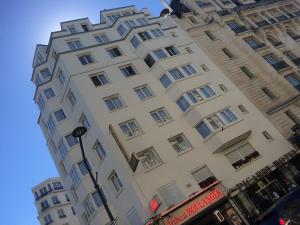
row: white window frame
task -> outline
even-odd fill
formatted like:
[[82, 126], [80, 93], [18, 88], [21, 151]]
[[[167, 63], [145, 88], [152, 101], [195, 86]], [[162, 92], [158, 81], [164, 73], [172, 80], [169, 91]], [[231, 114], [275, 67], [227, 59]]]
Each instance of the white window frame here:
[[[120, 123], [119, 126], [124, 136], [128, 139], [130, 139], [140, 135], [144, 132], [143, 131], [142, 129], [136, 120], [137, 119], [130, 119], [130, 120]], [[129, 125], [131, 124], [135, 125], [133, 126]], [[134, 130], [133, 128], [134, 126]]]
[[[150, 114], [152, 118], [156, 123], [158, 125], [163, 125], [173, 120], [169, 113], [167, 111], [164, 107], [160, 107], [162, 108], [159, 108], [150, 112]], [[163, 116], [161, 112], [163, 112], [164, 116]]]
[[[178, 154], [180, 154], [188, 151], [192, 149], [192, 145], [183, 133], [180, 133], [168, 139], [168, 140], [172, 147], [176, 152]], [[182, 140], [183, 140], [180, 144], [178, 141], [178, 137], [179, 138]]]
[[162, 163], [162, 161], [155, 149], [152, 147], [146, 149], [142, 151], [141, 151], [136, 154], [137, 158], [139, 158], [144, 169], [145, 170], [147, 171], [157, 167], [161, 165]]

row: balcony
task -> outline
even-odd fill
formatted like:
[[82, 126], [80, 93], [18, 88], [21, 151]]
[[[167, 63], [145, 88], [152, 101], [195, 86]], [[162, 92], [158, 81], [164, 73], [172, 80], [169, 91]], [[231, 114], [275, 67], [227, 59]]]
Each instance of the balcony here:
[[264, 43], [259, 43], [259, 44], [251, 46], [254, 50], [256, 50], [266, 47], [266, 44]]
[[237, 34], [244, 32], [249, 30], [248, 29], [246, 26], [245, 26], [237, 26], [239, 27], [230, 28]]
[[298, 58], [292, 59], [292, 61], [296, 66], [300, 66], [300, 57]]
[[262, 27], [270, 25], [271, 24], [267, 21], [265, 20], [261, 20], [263, 21], [256, 22], [256, 24], [258, 27]]
[[228, 10], [224, 9], [225, 10], [217, 11], [217, 14], [220, 16], [224, 16], [229, 15], [232, 13]]
[[278, 71], [282, 71], [281, 70], [291, 67], [284, 61], [279, 61], [279, 62], [272, 64], [271, 64], [274, 69]]
[[273, 24], [277, 23], [277, 21], [275, 19], [271, 18], [269, 18], [269, 21]]
[[287, 16], [283, 15], [279, 16], [275, 18], [280, 22], [281, 22], [285, 21], [289, 19]]
[[289, 12], [285, 14], [287, 14], [290, 18], [294, 18], [297, 17], [293, 14]]

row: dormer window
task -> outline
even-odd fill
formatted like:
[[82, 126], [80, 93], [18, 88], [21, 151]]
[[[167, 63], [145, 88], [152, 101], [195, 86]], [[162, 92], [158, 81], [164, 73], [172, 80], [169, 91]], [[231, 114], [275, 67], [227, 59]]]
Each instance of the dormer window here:
[[71, 34], [75, 34], [76, 32], [76, 30], [74, 26], [71, 26], [67, 27], [67, 28]]
[[89, 29], [87, 25], [88, 24], [81, 24], [82, 29], [86, 32], [90, 30]]

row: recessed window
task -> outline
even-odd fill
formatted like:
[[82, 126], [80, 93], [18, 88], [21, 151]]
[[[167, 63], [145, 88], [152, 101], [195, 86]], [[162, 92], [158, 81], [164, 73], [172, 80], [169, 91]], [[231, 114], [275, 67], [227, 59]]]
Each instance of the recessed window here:
[[136, 71], [132, 65], [128, 65], [120, 67], [120, 70], [125, 77], [129, 77], [134, 76], [137, 74]]
[[168, 71], [170, 75], [171, 75], [174, 80], [178, 80], [184, 78], [184, 76], [180, 70], [176, 68]]
[[59, 110], [58, 110], [55, 112], [54, 113], [55, 117], [57, 121], [57, 122], [61, 122], [62, 120], [66, 119], [66, 116], [63, 110], [61, 109]]
[[210, 40], [216, 40], [216, 38], [214, 34], [210, 31], [206, 31], [204, 32]]
[[63, 85], [65, 81], [65, 77], [62, 71], [60, 69], [57, 76], [58, 78], [60, 83]]
[[244, 66], [240, 67], [240, 68], [244, 74], [248, 76], [248, 78], [253, 79], [255, 76], [250, 70], [247, 66]]
[[259, 152], [257, 152], [250, 144], [246, 144], [242, 146], [227, 154], [226, 155], [227, 158], [232, 165], [235, 169], [239, 169], [242, 166], [250, 162], [254, 159], [260, 156]]
[[88, 24], [81, 24], [81, 26], [84, 32], [85, 30], [85, 32], [89, 31], [89, 29], [87, 25]]
[[123, 108], [124, 106], [125, 108], [125, 106], [119, 95], [115, 95], [110, 97], [109, 97], [105, 99], [104, 100], [109, 110], [112, 111]]
[[82, 126], [88, 129], [91, 127], [90, 123], [87, 118], [84, 114], [82, 114], [79, 121]]
[[46, 80], [50, 78], [51, 76], [51, 74], [48, 68], [41, 70], [40, 73], [43, 79]]
[[67, 98], [72, 106], [74, 107], [76, 104], [77, 100], [75, 96], [72, 91], [70, 91]]
[[184, 71], [186, 75], [192, 75], [196, 73], [196, 71], [190, 64], [186, 64], [188, 65], [185, 65], [181, 67], [183, 71]]
[[49, 225], [50, 224], [53, 222], [52, 218], [50, 214], [49, 214], [45, 216], [44, 219], [45, 225]]
[[93, 147], [97, 154], [101, 162], [102, 161], [103, 161], [106, 155], [106, 152], [101, 143], [97, 140]]
[[163, 74], [160, 79], [161, 84], [166, 88], [170, 86], [172, 83], [172, 82], [166, 74]]
[[180, 134], [173, 137], [168, 139], [168, 140], [172, 146], [174, 150], [178, 153], [181, 153], [186, 151], [192, 148], [191, 144], [190, 143], [187, 139], [184, 134]]
[[140, 43], [139, 39], [135, 36], [133, 36], [133, 37], [130, 41], [130, 42], [134, 48], [137, 48], [140, 44]]
[[45, 103], [44, 97], [41, 95], [38, 97], [37, 103], [41, 111], [43, 110]]
[[193, 51], [190, 47], [186, 47], [185, 49], [187, 53], [192, 54], [193, 52]]
[[268, 131], [263, 131], [262, 133], [264, 137], [268, 140], [273, 140], [272, 136], [270, 135]]
[[164, 36], [163, 32], [158, 28], [151, 30], [151, 34], [156, 38]]
[[44, 90], [44, 94], [45, 96], [48, 100], [54, 97], [55, 96], [54, 92], [52, 88], [48, 88]]
[[59, 144], [58, 142], [57, 148], [60, 154], [62, 159], [64, 159], [68, 153], [68, 150], [63, 140], [64, 139], [60, 139]]
[[82, 65], [85, 65], [90, 64], [94, 62], [90, 54], [88, 54], [84, 55], [78, 56], [78, 58]]
[[289, 118], [291, 120], [295, 123], [298, 123], [299, 121], [299, 119], [292, 111], [288, 110], [286, 111], [285, 112], [285, 113]]
[[278, 98], [269, 88], [265, 87], [261, 89], [263, 90], [262, 91], [272, 100], [274, 100]]
[[88, 172], [87, 165], [88, 167], [91, 171], [91, 167], [88, 161], [86, 159], [87, 167], [84, 161], [83, 160], [77, 163], [77, 164], [80, 171], [82, 175], [83, 176], [89, 173]]
[[125, 23], [129, 29], [136, 27], [137, 27], [137, 25], [135, 21], [133, 20], [128, 20], [126, 21], [125, 22]]
[[99, 44], [103, 44], [109, 42], [109, 37], [108, 39], [107, 35], [103, 34], [98, 35], [94, 36], [94, 37]]
[[71, 50], [82, 48], [82, 45], [80, 41], [79, 40], [75, 40], [73, 41], [69, 41], [67, 42], [68, 46]]
[[137, 153], [137, 156], [141, 162], [144, 168], [145, 169], [147, 170], [155, 167], [161, 164], [162, 162], [162, 161], [157, 153], [153, 147], [152, 147]]
[[201, 64], [203, 65], [200, 65], [203, 71], [208, 72], [209, 70], [209, 69], [205, 64]]
[[224, 92], [227, 92], [228, 91], [227, 87], [223, 84], [220, 84], [218, 85], [220, 89]]
[[71, 34], [75, 34], [77, 32], [74, 26], [71, 26], [67, 27], [67, 28]]
[[187, 108], [188, 110], [191, 106], [191, 104], [184, 98], [186, 97], [180, 97], [176, 102], [179, 107], [180, 107], [183, 112], [187, 111]]
[[53, 134], [54, 131], [56, 127], [55, 123], [51, 115], [48, 117], [47, 124], [47, 126], [51, 134]]
[[165, 50], [160, 49], [153, 51], [153, 52], [157, 59], [160, 59], [167, 58], [167, 54], [163, 51]]
[[146, 31], [138, 33], [139, 37], [144, 41], [151, 40], [152, 38], [150, 34]]
[[141, 101], [142, 100], [143, 100], [153, 97], [153, 94], [151, 90], [147, 85], [145, 85], [138, 87], [134, 88], [134, 90]]
[[[73, 165], [69, 173], [71, 179], [74, 185], [75, 186], [77, 186], [78, 185], [80, 181], [80, 177], [77, 167], [74, 165]], [[76, 193], [75, 190], [74, 193]]]
[[166, 108], [161, 108], [156, 110], [155, 110], [151, 112], [150, 113], [150, 114], [154, 120], [158, 125], [161, 125], [168, 122], [172, 119], [168, 113], [165, 109]]
[[111, 58], [113, 58], [117, 57], [122, 56], [122, 54], [120, 50], [118, 50], [120, 49], [116, 47], [114, 48], [108, 49], [107, 51]]
[[[95, 204], [98, 208], [103, 206], [103, 203], [98, 192], [97, 191], [93, 193], [92, 192], [92, 197], [95, 203]], [[107, 202], [107, 199], [101, 187], [100, 190], [102, 194], [102, 195], [104, 198], [105, 202]]]
[[137, 18], [136, 20], [139, 25], [142, 26], [149, 24], [148, 23], [148, 21], [144, 18]]
[[117, 29], [118, 33], [122, 36], [127, 32], [127, 30], [121, 23]]
[[135, 119], [131, 119], [131, 120], [124, 122], [120, 124], [119, 125], [122, 131], [125, 136], [125, 137], [130, 138], [137, 136], [142, 133], [142, 130]]
[[207, 187], [213, 183], [217, 180], [213, 174], [209, 169], [207, 166], [205, 166], [201, 168], [196, 170], [197, 171], [192, 172], [192, 175], [200, 187], [203, 189]]
[[82, 205], [83, 207], [88, 220], [89, 221], [93, 216], [95, 212], [95, 208], [94, 205], [93, 205], [89, 195], [88, 195], [84, 201], [83, 200]]
[[150, 69], [153, 65], [154, 65], [155, 61], [151, 55], [149, 54], [144, 58], [144, 61], [147, 65]]
[[172, 46], [168, 46], [170, 47], [166, 47], [165, 50], [170, 54], [168, 55], [173, 56], [179, 54], [179, 52], [176, 47]]
[[64, 209], [60, 208], [62, 209], [57, 209], [57, 211], [59, 218], [65, 218], [66, 216], [65, 211], [64, 213]]
[[110, 178], [108, 178], [113, 187], [115, 192], [118, 193], [121, 191], [122, 191], [123, 185], [118, 175], [114, 170], [109, 177]]
[[222, 48], [222, 50], [229, 59], [235, 58], [234, 57], [234, 56], [230, 50], [226, 48]]
[[239, 108], [241, 112], [246, 113], [248, 113], [248, 111], [245, 107], [244, 105], [238, 105], [238, 109]]
[[68, 144], [70, 148], [77, 144], [78, 144], [78, 139], [72, 136], [74, 135], [70, 134], [65, 136], [66, 141]]
[[90, 77], [90, 78], [95, 86], [98, 87], [98, 86], [102, 86], [109, 83], [109, 82], [105, 74], [103, 73], [99, 73], [101, 74], [97, 74]]

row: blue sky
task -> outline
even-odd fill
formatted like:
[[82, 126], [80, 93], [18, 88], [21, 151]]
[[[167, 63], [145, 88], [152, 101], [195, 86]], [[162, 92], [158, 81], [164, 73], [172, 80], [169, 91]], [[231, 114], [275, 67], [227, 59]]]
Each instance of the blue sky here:
[[31, 189], [34, 185], [51, 176], [57, 176], [56, 170], [46, 147], [44, 138], [36, 122], [39, 114], [38, 110], [32, 99], [35, 90], [34, 86], [30, 81], [32, 70], [32, 60], [36, 43], [47, 44], [49, 36], [51, 31], [59, 30], [59, 22], [85, 17], [89, 17], [93, 23], [99, 23], [99, 10], [135, 4], [139, 9], [147, 7], [156, 17], [162, 8], [159, 0], [136, 0], [132, 1], [124, 0], [28, 0], [1, 0], [0, 5], [0, 19], [1, 23], [0, 44], [1, 49], [0, 60], [1, 69], [0, 76], [0, 99], [1, 107], [0, 151], [1, 155], [0, 164], [0, 199], [1, 225], [38, 225]]

